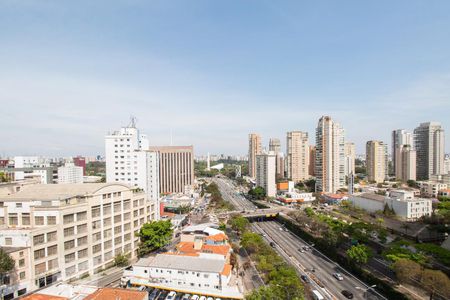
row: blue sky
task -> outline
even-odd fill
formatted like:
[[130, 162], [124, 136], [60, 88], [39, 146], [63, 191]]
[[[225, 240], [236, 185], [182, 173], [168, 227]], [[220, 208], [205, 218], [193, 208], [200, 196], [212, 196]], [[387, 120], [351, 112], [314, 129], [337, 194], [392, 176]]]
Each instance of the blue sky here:
[[247, 133], [260, 132], [266, 145], [270, 137], [279, 137], [284, 143], [286, 130], [304, 130], [310, 133], [310, 142], [314, 144], [314, 130], [320, 115], [330, 115], [341, 123], [346, 130], [347, 139], [356, 143], [358, 153], [364, 153], [365, 141], [378, 138], [390, 144], [390, 131], [399, 128], [411, 130], [421, 122], [436, 120], [446, 128], [447, 150], [450, 151], [450, 1], [137, 1], [22, 1], [0, 0], [0, 102], [2, 110], [0, 121], [0, 155], [94, 155], [104, 152], [103, 136], [108, 132], [128, 123], [130, 115], [137, 116], [139, 128], [149, 136], [152, 145], [168, 144], [172, 130], [174, 144], [194, 144], [197, 154], [210, 153], [244, 154], [247, 150]]

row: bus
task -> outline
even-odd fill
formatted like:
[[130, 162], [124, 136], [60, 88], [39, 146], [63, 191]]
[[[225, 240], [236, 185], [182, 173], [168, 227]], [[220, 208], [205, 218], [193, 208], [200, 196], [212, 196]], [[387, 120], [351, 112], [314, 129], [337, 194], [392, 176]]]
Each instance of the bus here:
[[318, 300], [322, 300], [325, 298], [316, 290], [314, 290], [312, 291], [313, 295], [313, 299]]

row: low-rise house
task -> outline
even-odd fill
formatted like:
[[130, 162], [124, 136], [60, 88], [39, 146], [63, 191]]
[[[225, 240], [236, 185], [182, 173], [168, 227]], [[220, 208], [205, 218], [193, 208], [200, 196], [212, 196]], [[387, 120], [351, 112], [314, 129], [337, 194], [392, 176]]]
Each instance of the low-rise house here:
[[314, 197], [312, 193], [301, 192], [297, 192], [293, 191], [294, 192], [287, 192], [283, 193], [277, 197], [277, 200], [283, 204], [287, 205], [292, 204], [304, 204], [313, 202], [313, 201], [317, 199]]
[[447, 189], [448, 185], [445, 183], [443, 183], [435, 181], [420, 181], [422, 182], [418, 182], [420, 188], [421, 196], [426, 197], [436, 197], [438, 196], [438, 192], [441, 190]]
[[321, 198], [325, 203], [333, 205], [336, 204], [340, 204], [343, 200], [347, 200], [348, 199], [348, 195], [342, 194], [325, 193], [321, 195]]
[[32, 286], [32, 277], [30, 273], [30, 251], [29, 247], [13, 247], [10, 246], [6, 247], [1, 247], [1, 249], [13, 259], [15, 263], [14, 268], [9, 272], [0, 277], [0, 287], [4, 285], [4, 288], [0, 288], [0, 299], [12, 299], [19, 296], [23, 295], [30, 291], [30, 287]]

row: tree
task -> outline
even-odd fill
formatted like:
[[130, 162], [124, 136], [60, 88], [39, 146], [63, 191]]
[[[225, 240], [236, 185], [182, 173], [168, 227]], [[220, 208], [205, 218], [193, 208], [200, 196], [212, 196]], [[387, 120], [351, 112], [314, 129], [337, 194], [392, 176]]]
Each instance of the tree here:
[[411, 282], [411, 280], [416, 280], [420, 278], [422, 270], [420, 264], [417, 263], [408, 259], [399, 259], [394, 263], [392, 264], [392, 268], [394, 271], [399, 281], [404, 283], [407, 282]]
[[250, 223], [246, 218], [239, 215], [235, 215], [230, 221], [230, 222], [232, 229], [240, 233], [244, 233], [247, 230]]
[[450, 297], [450, 281], [448, 277], [441, 271], [426, 269], [425, 269], [422, 274], [422, 279], [421, 281], [425, 288], [429, 289], [431, 293], [432, 294], [436, 292], [437, 292], [445, 297]]
[[255, 187], [255, 188], [250, 190], [248, 193], [252, 198], [259, 200], [263, 200], [265, 197], [266, 196], [266, 192], [264, 188], [262, 187]]
[[137, 235], [140, 237], [139, 256], [141, 256], [163, 247], [171, 240], [173, 232], [172, 225], [170, 220], [160, 221], [154, 221], [144, 224]]
[[360, 244], [352, 246], [350, 249], [348, 249], [346, 253], [348, 258], [352, 261], [358, 264], [366, 264], [371, 256], [372, 256], [372, 253], [371, 249], [364, 245]]
[[408, 186], [413, 188], [417, 188], [419, 187], [417, 182], [413, 180], [407, 180], [407, 184]]
[[15, 264], [14, 260], [11, 258], [9, 254], [5, 252], [1, 247], [0, 250], [0, 274], [2, 274], [6, 273], [14, 269]]
[[114, 261], [114, 265], [119, 267], [123, 267], [127, 266], [129, 262], [128, 257], [124, 254], [119, 254], [115, 256]]
[[255, 253], [257, 252], [264, 247], [264, 242], [262, 238], [259, 234], [247, 232], [242, 235], [241, 242], [242, 247], [243, 247], [250, 253]]

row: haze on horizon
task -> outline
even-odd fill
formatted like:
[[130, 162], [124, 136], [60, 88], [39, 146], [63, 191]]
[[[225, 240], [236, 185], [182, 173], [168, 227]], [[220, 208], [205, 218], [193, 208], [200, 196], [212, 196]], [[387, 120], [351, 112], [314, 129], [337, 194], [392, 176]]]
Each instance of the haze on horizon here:
[[346, 131], [346, 139], [356, 143], [357, 152], [362, 154], [367, 140], [381, 140], [391, 145], [390, 134], [393, 129], [403, 128], [411, 131], [422, 122], [439, 121], [446, 131], [446, 150], [450, 153], [450, 2], [446, 1], [330, 1], [312, 2], [286, 1], [274, 3], [270, 1], [115, 1], [72, 1], [0, 1], [0, 100], [1, 108], [0, 155], [37, 155], [48, 156], [95, 155], [104, 153], [104, 135], [129, 123], [130, 115], [136, 116], [140, 130], [149, 136], [152, 145], [168, 145], [172, 131], [174, 145], [194, 145], [196, 154], [216, 153], [246, 154], [248, 145], [247, 134], [253, 132], [261, 134], [266, 147], [270, 137], [278, 137], [284, 144], [286, 131], [299, 130], [310, 132], [310, 143], [314, 144], [315, 127], [320, 115], [329, 115], [342, 124]]

